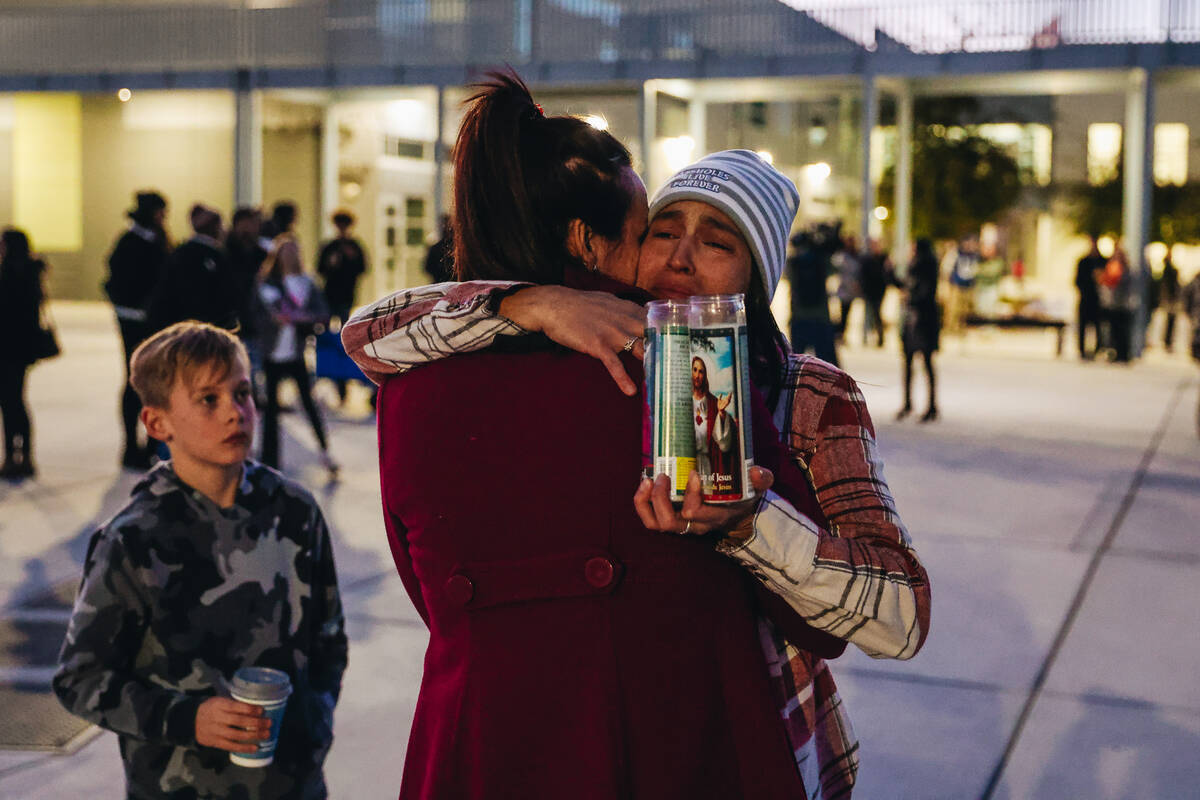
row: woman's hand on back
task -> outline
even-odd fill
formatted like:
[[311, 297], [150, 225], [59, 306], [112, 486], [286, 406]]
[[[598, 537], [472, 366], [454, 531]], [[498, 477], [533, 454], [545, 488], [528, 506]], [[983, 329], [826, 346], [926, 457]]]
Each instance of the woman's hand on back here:
[[620, 299], [608, 293], [576, 290], [560, 286], [533, 286], [516, 292], [500, 301], [499, 314], [529, 331], [541, 332], [560, 345], [597, 358], [603, 363], [620, 389], [631, 397], [639, 390], [621, 363], [619, 355], [633, 339], [631, 351], [638, 358], [644, 357], [645, 308], [635, 303]]

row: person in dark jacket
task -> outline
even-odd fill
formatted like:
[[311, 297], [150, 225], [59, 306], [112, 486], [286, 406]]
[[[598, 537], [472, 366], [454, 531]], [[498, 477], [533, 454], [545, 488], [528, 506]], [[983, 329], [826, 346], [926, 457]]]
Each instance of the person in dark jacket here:
[[[356, 220], [348, 210], [339, 210], [333, 214], [332, 221], [337, 231], [337, 236], [323, 247], [319, 255], [317, 270], [324, 280], [323, 291], [332, 316], [338, 320], [339, 327], [349, 319], [351, 309], [354, 303], [359, 279], [367, 268], [366, 256], [360, 242], [350, 234]], [[347, 380], [338, 378], [335, 382], [341, 402], [345, 403], [347, 392]]]
[[[811, 352], [817, 357], [833, 365], [838, 365], [835, 341], [835, 332], [830, 319], [826, 281], [832, 270], [831, 251], [826, 242], [828, 236], [802, 232], [790, 240], [796, 252], [786, 263], [791, 290], [791, 313], [790, 330], [792, 350], [798, 353]], [[835, 232], [832, 237], [837, 241]]]
[[[1191, 323], [1192, 335], [1190, 350], [1193, 358], [1200, 366], [1200, 273], [1197, 273], [1188, 284], [1181, 289], [1181, 296], [1184, 313], [1188, 316]], [[1200, 404], [1197, 408], [1197, 433], [1200, 434]]]
[[239, 303], [239, 323], [236, 334], [246, 349], [250, 362], [251, 380], [255, 387], [256, 401], [262, 397], [257, 375], [262, 369], [261, 337], [267, 312], [263, 306], [258, 291], [259, 273], [267, 255], [267, 248], [261, 236], [262, 216], [260, 208], [245, 206], [236, 209], [232, 217], [229, 235], [225, 238], [225, 249], [236, 284]]
[[339, 210], [331, 217], [337, 232], [337, 236], [323, 247], [319, 256], [317, 271], [324, 281], [323, 290], [332, 315], [342, 322], [348, 319], [355, 297], [358, 281], [367, 268], [366, 256], [360, 242], [350, 234], [356, 220], [349, 211]]
[[[1079, 352], [1081, 359], [1092, 360], [1099, 345], [1100, 304], [1096, 273], [1105, 268], [1105, 260], [1099, 251], [1096, 238], [1092, 235], [1090, 251], [1078, 261], [1075, 279], [1075, 285], [1079, 294], [1077, 326]], [[1092, 335], [1092, 347], [1087, 347], [1087, 332], [1090, 328]]]
[[866, 343], [868, 330], [872, 332], [876, 342], [876, 347], [884, 347], [884, 328], [881, 315], [881, 307], [888, 287], [892, 282], [892, 268], [889, 257], [878, 240], [871, 239], [869, 253], [862, 259], [862, 275], [861, 279], [862, 293], [865, 304], [866, 320], [864, 327], [864, 344]]
[[289, 200], [282, 200], [274, 204], [270, 217], [262, 223], [260, 235], [266, 242], [270, 242], [280, 235], [291, 232], [298, 214], [298, 210], [296, 204]]
[[237, 208], [231, 219], [230, 231], [224, 242], [225, 253], [236, 284], [237, 297], [240, 307], [238, 315], [239, 326], [237, 333], [243, 344], [256, 340], [260, 332], [263, 312], [257, 293], [258, 275], [268, 254], [260, 238], [262, 218], [259, 208], [245, 206]]
[[939, 267], [930, 239], [922, 238], [915, 243], [914, 256], [904, 280], [905, 298], [903, 313], [902, 341], [904, 358], [904, 405], [896, 417], [900, 420], [912, 412], [911, 392], [913, 357], [918, 353], [923, 357], [928, 387], [928, 407], [920, 421], [925, 422], [936, 420], [938, 416], [936, 400], [936, 378], [932, 355], [939, 349], [941, 316], [937, 298]]
[[450, 215], [446, 214], [441, 217], [441, 225], [440, 238], [428, 248], [424, 264], [425, 271], [435, 283], [454, 281], [453, 266], [453, 257], [454, 243]]
[[1166, 352], [1173, 352], [1173, 347], [1176, 321], [1181, 293], [1181, 287], [1178, 270], [1175, 266], [1169, 252], [1164, 259], [1163, 267], [1159, 282], [1159, 299], [1158, 306], [1163, 310], [1164, 320], [1163, 342]]
[[28, 368], [39, 358], [34, 348], [40, 326], [40, 312], [44, 301], [43, 276], [46, 267], [43, 262], [32, 257], [27, 236], [20, 230], [8, 228], [0, 236], [0, 342], [4, 343], [0, 351], [0, 414], [3, 418], [4, 460], [0, 475], [3, 479], [20, 479], [34, 476], [35, 471], [32, 455], [31, 423], [24, 396]]
[[139, 441], [139, 417], [142, 406], [128, 379], [129, 360], [137, 347], [152, 331], [148, 321], [148, 309], [152, 293], [161, 281], [170, 251], [165, 222], [167, 202], [157, 191], [142, 191], [135, 195], [135, 208], [126, 214], [130, 219], [129, 227], [118, 239], [108, 260], [109, 276], [103, 287], [114, 308], [123, 345], [125, 377], [121, 400], [121, 412], [125, 438], [122, 466], [140, 471], [149, 468], [156, 444], [150, 441], [143, 444]]
[[198, 202], [191, 210], [190, 219], [195, 234], [172, 254], [165, 272], [151, 299], [148, 314], [151, 327], [157, 332], [177, 322], [192, 320], [209, 323], [230, 330], [238, 328], [240, 307], [238, 283], [221, 242], [222, 222], [219, 211]]

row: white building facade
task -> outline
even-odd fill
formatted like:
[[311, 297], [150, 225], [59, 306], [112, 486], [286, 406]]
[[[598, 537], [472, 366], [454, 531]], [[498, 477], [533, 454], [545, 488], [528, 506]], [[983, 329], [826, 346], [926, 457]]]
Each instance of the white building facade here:
[[[1083, 184], [1116, 160], [1124, 165], [1123, 241], [1130, 253], [1149, 245], [1152, 183], [1200, 180], [1200, 0], [1173, 0], [1151, 5], [1090, 0], [1021, 0], [846, 3], [759, 0], [250, 0], [65, 2], [0, 0], [0, 222], [24, 228], [54, 267], [52, 290], [57, 297], [98, 298], [107, 254], [135, 190], [154, 187], [169, 197], [171, 234], [186, 237], [186, 208], [201, 199], [229, 213], [235, 206], [293, 200], [300, 206], [299, 233], [311, 258], [335, 208], [354, 210], [373, 265], [362, 291], [369, 295], [427, 281], [419, 265], [449, 199], [449, 155], [466, 86], [488, 68], [511, 63], [533, 86], [547, 112], [593, 115], [629, 146], [651, 191], [677, 167], [711, 150], [740, 146], [764, 152], [802, 188], [801, 223], [837, 218], [862, 235], [886, 235], [898, 256], [910, 240], [913, 104], [926, 97], [1008, 98], [1017, 112], [992, 118], [980, 130], [1017, 156], [1029, 188], [1018, 214], [1004, 223], [1010, 258], [1021, 257], [1034, 284], [1062, 307], [1082, 244], [1054, 199], [1056, 190]], [[874, 194], [885, 165], [896, 171], [894, 207], [881, 209]], [[1183, 250], [1176, 262], [1197, 268]]]

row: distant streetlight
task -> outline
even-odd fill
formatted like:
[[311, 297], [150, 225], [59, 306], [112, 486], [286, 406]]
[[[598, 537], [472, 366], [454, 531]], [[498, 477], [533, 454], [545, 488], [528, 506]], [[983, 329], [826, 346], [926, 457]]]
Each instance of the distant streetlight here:
[[589, 114], [583, 118], [586, 123], [597, 130], [604, 131], [608, 130], [609, 126], [607, 119], [599, 115]]
[[120, 102], [124, 103], [129, 101], [132, 97], [132, 93], [130, 89], [126, 88], [122, 88], [117, 92], [117, 96]]
[[874, 216], [877, 220], [882, 221], [886, 220], [889, 215], [889, 210], [883, 206], [877, 206], [874, 210]]
[[768, 151], [764, 150], [755, 151], [757, 155], [769, 164], [773, 164], [774, 162], [772, 153]]

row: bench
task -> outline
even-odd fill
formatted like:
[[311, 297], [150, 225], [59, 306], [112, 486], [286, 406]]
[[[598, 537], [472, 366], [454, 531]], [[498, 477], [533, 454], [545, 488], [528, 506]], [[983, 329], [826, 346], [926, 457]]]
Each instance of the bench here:
[[1068, 323], [1064, 320], [1040, 316], [1015, 315], [1003, 316], [986, 316], [975, 314], [969, 314], [963, 322], [968, 327], [994, 326], [999, 328], [1032, 330], [1041, 329], [1053, 329], [1056, 334], [1056, 355], [1061, 357], [1063, 350], [1064, 334]]

